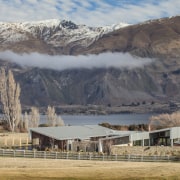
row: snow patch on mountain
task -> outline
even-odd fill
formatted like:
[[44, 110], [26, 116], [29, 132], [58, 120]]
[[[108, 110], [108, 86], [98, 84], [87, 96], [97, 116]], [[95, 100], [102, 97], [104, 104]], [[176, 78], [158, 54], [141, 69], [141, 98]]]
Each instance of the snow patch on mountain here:
[[98, 27], [89, 27], [85, 25], [77, 25], [74, 23], [70, 21], [55, 19], [50, 19], [52, 20], [38, 21], [26, 22], [14, 23], [10, 23], [0, 22], [0, 41], [1, 45], [9, 43], [13, 43], [18, 42], [30, 40], [33, 38], [39, 39], [52, 46], [57, 47], [67, 45], [74, 42], [84, 46], [88, 46], [95, 41], [104, 35], [115, 30], [128, 26], [128, 24], [121, 23], [110, 26]]

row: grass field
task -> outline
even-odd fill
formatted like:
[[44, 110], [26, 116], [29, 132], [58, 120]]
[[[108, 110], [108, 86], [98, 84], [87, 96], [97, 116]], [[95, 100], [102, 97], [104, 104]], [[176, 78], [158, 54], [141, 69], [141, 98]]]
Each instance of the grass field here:
[[8, 147], [26, 145], [30, 142], [29, 141], [28, 133], [11, 133], [5, 132], [7, 133], [0, 133], [0, 147]]
[[[61, 179], [66, 180], [109, 180], [129, 179], [136, 180], [151, 180], [155, 179], [170, 180], [180, 180], [180, 163], [172, 163], [140, 162], [113, 162], [91, 161], [69, 160], [51, 159], [37, 159], [15, 158], [6, 158], [0, 157], [0, 180], [52, 180], [57, 180]], [[22, 145], [27, 143], [28, 133], [1, 133], [0, 140], [0, 145], [3, 146], [6, 138], [7, 145], [12, 146], [12, 138], [13, 140], [14, 145], [19, 145], [19, 140], [21, 137]]]
[[59, 179], [70, 180], [86, 180], [90, 179], [95, 180], [100, 180], [98, 179], [105, 180], [109, 179], [112, 180], [126, 179], [149, 180], [155, 179], [172, 180], [180, 180], [180, 163], [170, 163], [140, 162], [101, 162], [95, 161], [61, 160], [36, 159], [16, 158], [6, 158], [0, 157], [0, 180], [28, 180], [32, 179], [39, 180], [51, 180], [49, 179], [55, 180]]

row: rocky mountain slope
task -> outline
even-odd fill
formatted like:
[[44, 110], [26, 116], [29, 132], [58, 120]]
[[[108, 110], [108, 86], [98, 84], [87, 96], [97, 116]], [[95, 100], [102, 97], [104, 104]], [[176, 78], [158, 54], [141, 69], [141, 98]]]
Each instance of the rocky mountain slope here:
[[35, 68], [22, 68], [14, 64], [1, 61], [1, 64], [13, 68], [16, 78], [20, 83], [22, 88], [21, 99], [24, 105], [28, 105], [45, 106], [49, 104], [60, 105], [86, 105], [90, 104], [97, 105], [101, 105], [109, 107], [123, 107], [128, 105], [135, 106], [150, 103], [154, 104], [173, 103], [176, 107], [180, 100], [180, 16], [167, 18], [150, 21], [135, 25], [123, 26], [117, 26], [97, 28], [92, 28], [80, 25], [67, 21], [52, 21], [14, 24], [0, 23], [0, 51], [11, 50], [19, 53], [28, 52], [37, 52], [49, 54], [68, 54], [72, 55], [87, 54], [99, 54], [103, 52], [117, 52], [130, 53], [137, 56], [154, 58], [156, 60], [153, 63], [143, 68], [127, 69], [118, 69], [114, 68], [104, 69], [94, 69], [90, 70], [84, 69], [76, 69], [60, 71]]
[[77, 25], [70, 21], [61, 20], [55, 19], [50, 20], [33, 22], [13, 23], [0, 22], [0, 43], [1, 45], [0, 50], [12, 50], [19, 53], [23, 53], [38, 52], [47, 54], [71, 54], [73, 47], [87, 47], [91, 44], [96, 41], [105, 34], [112, 32], [117, 29], [127, 26], [129, 25], [121, 23], [116, 25], [101, 27], [89, 27], [85, 25]]
[[180, 58], [180, 53], [179, 49], [180, 45], [180, 16], [176, 16], [176, 17], [160, 19], [156, 20], [148, 21], [144, 23], [126, 27], [112, 32], [103, 36], [103, 37], [91, 45], [91, 46], [85, 49], [86, 53], [96, 53], [108, 51], [129, 52], [136, 55], [143, 57], [168, 58], [166, 57], [176, 58]]

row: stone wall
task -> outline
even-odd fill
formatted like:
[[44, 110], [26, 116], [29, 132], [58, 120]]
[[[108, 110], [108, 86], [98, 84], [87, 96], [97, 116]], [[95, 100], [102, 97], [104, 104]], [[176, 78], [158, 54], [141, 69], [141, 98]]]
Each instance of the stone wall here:
[[178, 146], [173, 147], [165, 146], [149, 146], [151, 147], [146, 146], [142, 147], [143, 146], [111, 146], [111, 154], [124, 155], [129, 154], [138, 155], [151, 156], [156, 155], [161, 156], [176, 155], [180, 155], [180, 147]]
[[72, 151], [78, 151], [89, 152], [93, 152], [97, 151], [98, 146], [98, 142], [94, 141], [83, 141], [77, 142], [79, 141], [74, 141], [72, 144]]

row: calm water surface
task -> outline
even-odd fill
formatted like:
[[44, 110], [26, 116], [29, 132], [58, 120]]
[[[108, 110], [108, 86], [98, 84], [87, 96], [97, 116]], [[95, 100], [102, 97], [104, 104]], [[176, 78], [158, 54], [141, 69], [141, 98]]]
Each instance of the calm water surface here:
[[[122, 125], [139, 124], [146, 124], [149, 122], [149, 118], [153, 115], [151, 114], [113, 114], [111, 115], [61, 115], [61, 116], [64, 121], [65, 125], [96, 125], [100, 123], [107, 122], [111, 124], [118, 125]], [[40, 123], [46, 123], [46, 118], [45, 116], [41, 116], [41, 120]]]

